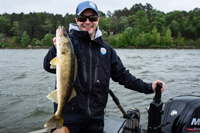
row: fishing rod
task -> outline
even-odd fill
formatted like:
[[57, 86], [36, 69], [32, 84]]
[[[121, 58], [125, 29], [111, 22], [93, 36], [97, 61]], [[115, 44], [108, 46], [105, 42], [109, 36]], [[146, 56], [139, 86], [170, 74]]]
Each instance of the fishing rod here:
[[139, 125], [140, 113], [138, 109], [136, 108], [132, 108], [130, 109], [126, 112], [120, 104], [119, 100], [114, 94], [111, 89], [109, 89], [109, 93], [111, 96], [113, 100], [118, 107], [122, 113], [124, 118], [125, 118], [125, 120], [122, 124], [120, 128], [117, 133], [119, 133], [122, 127], [123, 127], [123, 129], [122, 133], [139, 133]]
[[122, 113], [124, 118], [127, 117], [127, 113], [126, 112], [121, 105], [118, 98], [115, 96], [111, 89], [109, 89], [109, 93], [111, 96], [113, 100], [118, 107]]

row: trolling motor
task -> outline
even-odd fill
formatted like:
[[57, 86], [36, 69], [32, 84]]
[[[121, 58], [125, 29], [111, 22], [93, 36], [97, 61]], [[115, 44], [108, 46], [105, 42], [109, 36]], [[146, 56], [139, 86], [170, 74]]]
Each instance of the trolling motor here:
[[148, 131], [146, 132], [151, 133], [161, 133], [161, 115], [163, 114], [162, 105], [163, 107], [163, 102], [161, 100], [161, 93], [162, 83], [158, 83], [156, 88], [156, 92], [152, 102], [150, 103], [150, 107], [148, 111]]
[[131, 109], [127, 111], [126, 122], [126, 124], [123, 129], [124, 129], [122, 133], [140, 133], [139, 123], [140, 119], [140, 114], [139, 109], [135, 108], [131, 108]]

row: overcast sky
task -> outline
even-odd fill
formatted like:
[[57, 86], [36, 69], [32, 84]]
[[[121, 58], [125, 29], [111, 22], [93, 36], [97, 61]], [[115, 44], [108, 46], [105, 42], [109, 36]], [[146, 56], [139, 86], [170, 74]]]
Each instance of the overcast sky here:
[[[11, 14], [14, 13], [19, 13], [24, 12], [22, 13], [28, 14], [31, 12], [42, 12], [46, 11], [48, 13], [58, 14], [62, 14], [63, 16], [67, 13], [71, 14], [75, 14], [75, 12], [77, 5], [81, 2], [86, 0], [0, 0], [0, 14], [7, 13]], [[125, 8], [130, 9], [133, 5], [137, 4], [142, 3], [142, 5], [146, 5], [146, 3], [148, 3], [152, 5], [154, 10], [155, 9], [165, 12], [166, 13], [167, 13], [171, 11], [178, 10], [184, 10], [188, 12], [188, 11], [192, 10], [197, 7], [200, 8], [200, 0], [93, 0], [97, 5], [99, 10], [102, 11], [107, 14], [107, 11], [111, 11], [113, 14], [114, 10], [116, 10], [121, 9], [121, 10]]]

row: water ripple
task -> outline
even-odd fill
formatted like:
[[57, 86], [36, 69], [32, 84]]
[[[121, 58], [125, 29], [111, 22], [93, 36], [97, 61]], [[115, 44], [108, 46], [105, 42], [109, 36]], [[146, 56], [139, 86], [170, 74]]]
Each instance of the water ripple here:
[[[0, 95], [1, 99], [0, 110], [0, 117], [2, 121], [0, 121], [0, 132], [8, 133], [23, 132], [29, 132], [43, 128], [43, 126], [48, 119], [53, 115], [53, 103], [45, 97], [54, 90], [55, 80], [55, 75], [46, 72], [43, 68], [43, 59], [48, 50], [47, 49], [29, 50], [4, 50], [0, 49], [1, 54], [5, 56], [0, 63]], [[199, 87], [200, 89], [200, 62], [199, 58], [200, 52], [199, 50], [184, 50], [140, 49], [117, 49], [116, 51], [127, 69], [135, 76], [142, 79], [146, 82], [152, 82], [158, 79], [165, 82], [165, 91], [162, 95], [162, 99], [164, 103], [171, 98], [182, 95], [187, 95], [200, 96]], [[153, 99], [154, 94], [147, 95], [126, 89], [111, 80], [110, 83], [110, 87], [119, 99], [122, 106], [127, 110], [134, 107], [139, 109], [141, 113], [141, 123], [147, 123], [147, 108]], [[111, 116], [122, 117], [122, 114], [112, 100], [113, 99], [109, 97], [106, 109], [105, 117]], [[14, 52], [16, 56], [12, 56]]]

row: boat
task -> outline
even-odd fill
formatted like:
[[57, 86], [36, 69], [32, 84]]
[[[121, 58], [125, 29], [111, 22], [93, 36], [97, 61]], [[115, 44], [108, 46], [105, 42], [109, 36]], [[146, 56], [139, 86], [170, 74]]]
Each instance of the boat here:
[[117, 97], [115, 96], [111, 90], [109, 92], [113, 99], [115, 103], [119, 108], [122, 113], [124, 118], [108, 117], [108, 118], [105, 122], [105, 133], [199, 133], [200, 131], [200, 98], [195, 96], [181, 96], [170, 99], [165, 103], [164, 110], [163, 107], [163, 103], [161, 99], [161, 92], [162, 84], [158, 83], [156, 89], [155, 96], [153, 97], [153, 101], [151, 102], [147, 111], [148, 113], [148, 124], [140, 124], [140, 114], [139, 109], [135, 108], [129, 109], [129, 110], [125, 112], [121, 106], [119, 101]]
[[[140, 113], [139, 109], [135, 108], [132, 108], [127, 111], [126, 112], [120, 104], [119, 100], [111, 90], [109, 90], [109, 93], [123, 115], [123, 118], [121, 118], [110, 116], [106, 118], [105, 122], [104, 133], [200, 133], [200, 97], [192, 96], [181, 96], [170, 99], [166, 102], [164, 108], [163, 107], [163, 103], [161, 99], [161, 92], [162, 84], [158, 83], [156, 89], [155, 95], [153, 98], [152, 102], [151, 102], [147, 111], [148, 113], [148, 124], [140, 124]], [[39, 130], [31, 133], [45, 133], [49, 132], [48, 130], [44, 129], [43, 130]]]

